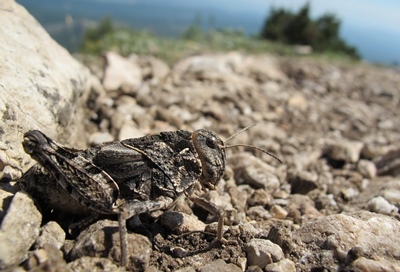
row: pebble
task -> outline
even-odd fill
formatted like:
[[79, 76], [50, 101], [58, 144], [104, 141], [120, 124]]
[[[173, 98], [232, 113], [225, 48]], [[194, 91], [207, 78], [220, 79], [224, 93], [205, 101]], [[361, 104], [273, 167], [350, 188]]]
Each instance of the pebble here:
[[201, 221], [194, 215], [189, 215], [184, 213], [173, 211], [166, 211], [161, 215], [160, 219], [160, 223], [165, 227], [178, 233], [184, 233], [194, 231], [204, 231], [206, 224]]
[[325, 154], [331, 159], [339, 161], [342, 161], [354, 163], [357, 162], [360, 156], [361, 151], [364, 145], [362, 142], [356, 141], [352, 141], [344, 139], [341, 139], [328, 145], [325, 150]]
[[253, 239], [245, 245], [244, 249], [247, 255], [248, 261], [248, 265], [251, 266], [255, 265], [264, 268], [269, 264], [274, 263], [280, 261], [284, 259], [284, 255], [282, 249], [277, 245], [268, 240], [262, 239]]
[[54, 246], [58, 249], [59, 249], [63, 246], [65, 239], [66, 235], [64, 231], [58, 223], [54, 221], [49, 221], [51, 222], [46, 223], [41, 229], [39, 238], [36, 240], [35, 247], [38, 248], [42, 248], [46, 244], [50, 244]]
[[22, 261], [29, 249], [38, 237], [39, 233], [42, 216], [36, 207], [32, 199], [26, 194], [18, 191], [14, 196], [12, 200], [5, 216], [1, 224], [0, 231], [0, 269], [4, 269], [12, 265], [16, 265]]
[[[118, 222], [107, 220], [100, 220], [90, 226], [78, 235], [75, 244], [70, 253], [70, 257], [73, 261], [85, 256], [96, 257], [106, 257], [116, 263], [120, 263], [120, 240]], [[130, 256], [128, 262], [127, 269], [135, 271], [140, 270], [144, 270], [149, 266], [150, 256], [152, 251], [151, 244], [147, 237], [134, 233], [128, 232], [127, 236], [128, 244], [128, 255]], [[106, 243], [103, 241], [109, 241]]]
[[370, 179], [375, 177], [377, 173], [377, 171], [376, 167], [374, 163], [368, 160], [360, 160], [357, 165], [357, 168], [360, 174], [364, 177]]
[[90, 145], [95, 146], [99, 145], [105, 142], [113, 141], [114, 139], [114, 138], [110, 133], [106, 132], [96, 132], [92, 134], [91, 133], [89, 140]]
[[288, 213], [285, 209], [278, 205], [273, 205], [269, 211], [269, 212], [273, 218], [280, 219], [285, 219], [287, 217]]
[[388, 215], [395, 211], [399, 210], [398, 209], [397, 207], [389, 203], [385, 198], [381, 196], [377, 196], [369, 200], [367, 204], [367, 209], [370, 211], [374, 212]]
[[220, 259], [210, 262], [210, 263], [203, 266], [198, 269], [199, 272], [217, 272], [215, 271], [224, 272], [242, 272], [242, 269], [239, 267], [231, 263], [228, 264], [224, 261]]
[[269, 264], [264, 268], [264, 271], [269, 272], [296, 272], [296, 267], [294, 262], [289, 259], [285, 259], [275, 263]]

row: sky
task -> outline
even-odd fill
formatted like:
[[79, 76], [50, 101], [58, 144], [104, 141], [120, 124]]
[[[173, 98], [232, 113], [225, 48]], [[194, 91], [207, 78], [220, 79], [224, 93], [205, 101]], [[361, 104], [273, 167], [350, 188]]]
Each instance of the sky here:
[[[158, 22], [166, 26], [172, 22], [177, 26], [185, 29], [187, 25], [183, 25], [182, 17], [186, 17], [186, 21], [193, 21], [194, 15], [202, 15], [203, 22], [207, 23], [207, 19], [213, 17], [218, 24], [225, 27], [234, 21], [234, 28], [243, 26], [244, 30], [251, 35], [259, 33], [263, 21], [267, 16], [272, 6], [278, 8], [286, 8], [294, 12], [298, 11], [305, 3], [309, 2], [311, 17], [317, 18], [326, 13], [332, 13], [341, 21], [340, 36], [350, 45], [356, 47], [362, 58], [368, 61], [400, 65], [400, 0], [245, 0], [204, 0], [200, 1], [196, 0], [87, 0], [83, 2], [111, 3], [115, 6], [123, 4], [125, 16], [130, 19], [135, 16], [142, 18], [145, 22], [152, 21]], [[77, 4], [87, 16], [92, 13], [93, 9], [82, 8], [82, 1]], [[160, 7], [140, 11], [140, 7], [143, 7], [143, 3], [148, 6]], [[64, 0], [65, 3], [76, 4], [77, 0]], [[42, 0], [41, 3], [49, 2], [54, 4], [53, 0]], [[29, 3], [36, 0], [16, 0]], [[122, 19], [122, 14], [118, 14], [116, 19]]]
[[233, 13], [247, 12], [265, 16], [268, 12], [271, 6], [288, 8], [293, 11], [298, 11], [305, 3], [309, 2], [311, 7], [311, 16], [316, 18], [326, 13], [332, 13], [341, 20], [341, 36], [351, 45], [356, 46], [362, 56], [367, 55], [370, 61], [384, 62], [388, 64], [396, 63], [400, 65], [400, 0], [295, 0], [249, 0], [245, 1], [241, 0], [230, 0], [223, 1], [203, 0], [202, 2], [206, 1], [210, 5], [216, 5], [225, 9]]

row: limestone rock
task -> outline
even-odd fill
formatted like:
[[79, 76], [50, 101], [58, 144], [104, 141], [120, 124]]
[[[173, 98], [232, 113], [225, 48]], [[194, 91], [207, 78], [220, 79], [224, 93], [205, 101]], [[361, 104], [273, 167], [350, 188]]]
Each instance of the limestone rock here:
[[245, 250], [247, 254], [248, 261], [248, 265], [251, 266], [255, 265], [263, 268], [269, 264], [274, 263], [280, 261], [284, 259], [284, 255], [282, 249], [277, 245], [268, 240], [262, 239], [252, 239], [249, 243], [245, 245]]
[[374, 163], [368, 160], [360, 160], [357, 165], [358, 170], [363, 177], [368, 178], [373, 178], [376, 176], [377, 172], [377, 171], [376, 167]]
[[0, 42], [0, 71], [1, 79], [0, 94], [0, 125], [1, 129], [0, 160], [1, 170], [0, 179], [14, 179], [20, 177], [22, 172], [26, 170], [32, 161], [28, 155], [24, 153], [21, 143], [24, 133], [31, 129], [40, 129], [53, 138], [77, 147], [83, 147], [85, 138], [82, 105], [86, 103], [87, 98], [91, 89], [98, 80], [91, 76], [89, 70], [75, 60], [66, 50], [56, 43], [42, 27], [24, 8], [14, 1], [8, 0], [2, 3], [8, 7], [0, 9], [0, 39], [7, 42]]
[[280, 261], [275, 263], [269, 264], [265, 267], [264, 271], [269, 272], [294, 272], [296, 271], [296, 267], [294, 262], [289, 259], [284, 259]]
[[338, 161], [342, 161], [354, 163], [357, 162], [360, 156], [361, 151], [363, 147], [363, 143], [361, 142], [345, 140], [344, 139], [339, 141], [338, 141], [328, 145], [325, 150], [326, 155], [331, 159]]
[[42, 217], [34, 204], [33, 200], [29, 196], [21, 192], [17, 192], [13, 198], [0, 227], [0, 269], [4, 269], [7, 267], [20, 263], [29, 249], [35, 241], [39, 235], [39, 230]]
[[173, 211], [166, 211], [160, 216], [161, 224], [163, 225], [169, 229], [176, 231], [178, 232], [176, 233], [184, 233], [194, 231], [204, 231], [206, 225], [195, 216]]
[[226, 272], [240, 272], [242, 271], [241, 268], [233, 264], [228, 264], [224, 262], [226, 261], [220, 260], [215, 260], [210, 263], [205, 265], [205, 266], [199, 268], [198, 271], [201, 272], [213, 272], [217, 271]]
[[[300, 240], [294, 250], [291, 254], [298, 254], [299, 258], [305, 260], [296, 268], [303, 270], [312, 270], [313, 267], [321, 267], [321, 265], [328, 269], [337, 270], [339, 263], [345, 260], [355, 247], [360, 248], [362, 253], [358, 254], [356, 258], [364, 257], [375, 260], [385, 260], [386, 264], [391, 264], [398, 267], [398, 261], [396, 256], [399, 256], [400, 252], [398, 245], [400, 242], [400, 222], [394, 218], [387, 216], [364, 211], [353, 213], [332, 215], [307, 223], [293, 233], [293, 237], [298, 237]], [[311, 257], [319, 254], [325, 254], [317, 258]]]
[[25, 266], [31, 271], [67, 271], [67, 264], [63, 257], [63, 253], [52, 244], [44, 244], [43, 247], [32, 252], [29, 257], [27, 261]]
[[120, 268], [110, 260], [105, 258], [97, 257], [91, 257], [85, 256], [80, 258], [69, 263], [67, 267], [69, 272], [70, 271], [82, 272], [89, 271], [99, 272], [106, 271], [117, 271], [115, 272], [121, 271], [121, 272], [126, 270], [122, 268]]
[[237, 154], [228, 158], [228, 162], [231, 166], [235, 173], [235, 178], [241, 183], [245, 183], [250, 185], [256, 188], [261, 188], [270, 193], [274, 192], [278, 187], [279, 189], [280, 181], [274, 173], [274, 168], [268, 164], [255, 157], [245, 153], [240, 153], [242, 154]]
[[58, 223], [54, 221], [51, 221], [47, 223], [41, 228], [41, 233], [35, 244], [36, 248], [43, 248], [45, 244], [50, 244], [59, 249], [63, 246], [65, 239], [66, 235], [64, 231]]
[[[81, 233], [80, 233], [74, 246], [70, 253], [71, 259], [75, 260], [85, 256], [98, 257], [106, 257], [112, 260], [117, 264], [120, 262], [120, 240], [118, 222], [107, 220], [101, 220], [92, 225]], [[127, 237], [128, 241], [128, 257], [129, 255], [127, 269], [136, 270], [145, 270], [149, 265], [151, 250], [151, 244], [148, 239], [148, 238], [138, 234], [132, 233], [128, 233]]]
[[367, 209], [370, 211], [374, 212], [388, 215], [395, 211], [399, 210], [398, 209], [395, 205], [390, 204], [384, 197], [380, 196], [379, 196], [369, 200], [367, 204]]
[[136, 92], [140, 85], [142, 81], [142, 72], [140, 67], [134, 59], [127, 59], [113, 52], [107, 52], [105, 56], [106, 64], [103, 81], [103, 85], [106, 91], [114, 91], [121, 90], [125, 93], [132, 93]]

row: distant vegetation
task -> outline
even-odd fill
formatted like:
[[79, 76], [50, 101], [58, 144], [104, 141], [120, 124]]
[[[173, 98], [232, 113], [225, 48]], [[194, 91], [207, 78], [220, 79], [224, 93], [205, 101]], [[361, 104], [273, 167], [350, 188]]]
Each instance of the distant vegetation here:
[[359, 59], [359, 55], [356, 49], [346, 44], [339, 36], [340, 25], [341, 23], [339, 19], [333, 14], [326, 14], [314, 20], [309, 17], [310, 7], [307, 2], [296, 14], [288, 10], [272, 8], [269, 15], [266, 19], [260, 34], [261, 38], [293, 45], [297, 44], [302, 45], [310, 45], [315, 51], [322, 52], [328, 51], [337, 52], [342, 52], [356, 59]]
[[288, 46], [283, 45], [275, 42], [263, 41], [257, 38], [251, 38], [247, 36], [242, 32], [238, 30], [218, 30], [204, 31], [197, 25], [191, 25], [179, 38], [170, 38], [155, 36], [150, 33], [143, 31], [137, 31], [127, 28], [116, 27], [110, 18], [105, 18], [98, 23], [97, 27], [89, 29], [84, 34], [81, 50], [82, 53], [99, 55], [109, 50], [113, 50], [124, 56], [134, 53], [136, 54], [151, 55], [161, 58], [170, 64], [185, 56], [202, 52], [215, 52], [238, 51], [255, 54], [259, 53], [272, 52], [287, 55], [292, 53], [292, 49]]
[[350, 56], [354, 59], [359, 59], [356, 49], [347, 45], [339, 36], [340, 21], [333, 15], [324, 15], [313, 22], [309, 17], [309, 7], [307, 3], [297, 14], [281, 9], [273, 9], [270, 15], [266, 20], [259, 37], [248, 37], [240, 30], [216, 30], [204, 31], [199, 24], [193, 23], [179, 38], [168, 38], [156, 36], [144, 31], [138, 31], [128, 28], [116, 27], [110, 18], [105, 18], [98, 23], [97, 27], [86, 30], [83, 40], [81, 49], [83, 53], [99, 55], [109, 50], [113, 50], [125, 56], [133, 53], [147, 55], [152, 55], [160, 58], [171, 64], [182, 57], [192, 54], [203, 52], [239, 51], [251, 54], [265, 53], [266, 52], [284, 55], [294, 55], [291, 44], [311, 45], [314, 51], [321, 52], [330, 59], [339, 57]]

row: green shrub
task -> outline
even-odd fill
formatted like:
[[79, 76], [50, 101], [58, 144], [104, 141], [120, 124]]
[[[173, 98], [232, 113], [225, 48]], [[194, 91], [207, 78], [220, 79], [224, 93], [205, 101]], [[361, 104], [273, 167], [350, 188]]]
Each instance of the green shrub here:
[[266, 19], [260, 34], [261, 38], [293, 45], [295, 44], [310, 45], [315, 51], [320, 52], [324, 51], [343, 52], [356, 59], [359, 59], [359, 55], [356, 49], [348, 45], [340, 38], [339, 33], [341, 21], [332, 14], [325, 14], [315, 20], [312, 20], [309, 15], [310, 7], [308, 3], [299, 10], [297, 14], [285, 9], [278, 9], [272, 8], [269, 15]]

